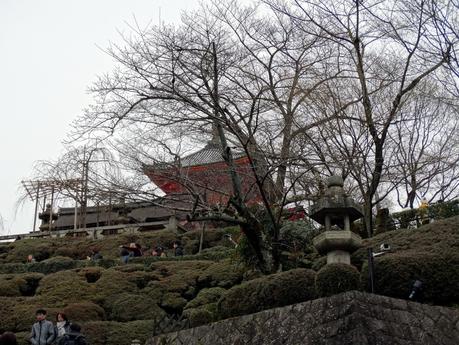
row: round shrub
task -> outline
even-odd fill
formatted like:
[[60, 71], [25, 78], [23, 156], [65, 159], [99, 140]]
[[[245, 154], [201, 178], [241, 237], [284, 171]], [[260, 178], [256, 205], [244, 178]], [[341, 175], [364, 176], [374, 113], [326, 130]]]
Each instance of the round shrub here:
[[98, 305], [91, 302], [82, 302], [70, 304], [63, 309], [63, 313], [66, 314], [69, 320], [77, 322], [97, 321], [101, 321], [105, 319], [105, 312], [103, 308]]
[[197, 253], [198, 253], [200, 241], [198, 240], [189, 240], [185, 242], [184, 247], [184, 253], [187, 255], [193, 255]]
[[207, 260], [218, 261], [226, 259], [234, 255], [235, 251], [233, 248], [229, 248], [224, 246], [215, 246], [215, 247], [203, 249], [201, 252], [195, 255], [198, 258], [202, 260]]
[[311, 268], [315, 271], [317, 272], [318, 271], [322, 268], [327, 264], [327, 257], [325, 256], [321, 256], [323, 257], [319, 257], [313, 260], [312, 263]]
[[13, 275], [5, 275], [1, 277], [0, 278], [0, 296], [12, 297], [16, 296], [20, 296], [22, 295], [20, 289], [21, 286], [25, 286], [27, 284], [25, 280], [20, 278]]
[[89, 344], [94, 345], [122, 345], [131, 344], [132, 340], [138, 339], [142, 345], [152, 336], [152, 331], [155, 327], [155, 320], [140, 320], [138, 321], [133, 321], [124, 323], [111, 321], [103, 321], [89, 322], [82, 325], [82, 333], [85, 334]]
[[129, 273], [120, 272], [112, 268], [111, 269], [103, 270], [100, 278], [93, 284], [91, 284], [95, 289], [97, 294], [96, 299], [97, 303], [102, 302], [107, 298], [113, 295], [128, 292], [133, 293], [137, 292], [138, 289], [136, 284], [128, 280]]
[[195, 327], [206, 324], [210, 323], [215, 320], [214, 319], [214, 314], [209, 310], [203, 307], [201, 308], [194, 308], [188, 309], [183, 312], [183, 316], [189, 320], [190, 324], [191, 327]]
[[90, 283], [95, 283], [101, 277], [102, 273], [102, 269], [98, 267], [86, 267], [78, 271], [80, 276], [84, 276], [87, 282]]
[[151, 268], [154, 273], [159, 275], [160, 281], [150, 281], [148, 286], [158, 288], [162, 288], [170, 292], [177, 292], [187, 299], [194, 297], [196, 284], [198, 277], [213, 263], [209, 261], [161, 261], [152, 263]]
[[304, 251], [308, 246], [312, 244], [312, 239], [322, 231], [320, 229], [316, 229], [312, 226], [311, 222], [303, 221], [286, 221], [280, 230], [280, 237], [282, 241], [283, 246], [280, 248], [284, 251], [295, 252], [300, 251]]
[[25, 273], [20, 275], [20, 278], [24, 280], [25, 284], [19, 286], [20, 291], [22, 296], [34, 296], [37, 289], [41, 280], [45, 275], [41, 273], [36, 273], [32, 272], [30, 273]]
[[48, 303], [67, 303], [78, 302], [82, 300], [91, 300], [94, 298], [95, 294], [94, 284], [87, 283], [85, 277], [80, 275], [74, 270], [66, 270], [47, 275], [41, 279], [37, 290], [37, 294]]
[[186, 304], [185, 309], [196, 308], [197, 308], [203, 305], [218, 302], [218, 301], [223, 294], [227, 291], [223, 288], [217, 287], [213, 288], [208, 288], [201, 290], [195, 298]]
[[[404, 253], [397, 253], [376, 258], [374, 265], [374, 285], [376, 293], [388, 296], [404, 299], [408, 297], [411, 291], [413, 282], [420, 279], [423, 283], [422, 294], [424, 302], [442, 305], [450, 305], [459, 302], [459, 255], [454, 253], [420, 253], [406, 252]], [[367, 265], [364, 265], [362, 272], [362, 277], [367, 282], [368, 271]], [[367, 283], [367, 290], [369, 287]]]
[[110, 320], [124, 322], [136, 320], [148, 320], [164, 316], [165, 312], [156, 304], [154, 300], [145, 295], [126, 293], [121, 293], [107, 298], [104, 304], [106, 310], [108, 310], [108, 316]]
[[0, 297], [0, 333], [7, 331], [17, 332], [26, 331], [30, 332], [31, 326], [35, 321], [35, 311], [40, 308], [43, 308], [47, 310], [49, 320], [53, 320], [56, 314], [57, 309], [49, 306], [49, 304], [45, 303], [39, 299], [34, 297]]
[[218, 318], [225, 318], [253, 313], [263, 310], [287, 305], [314, 299], [316, 295], [314, 283], [316, 273], [308, 269], [295, 269], [271, 275], [249, 281], [233, 287], [222, 296], [218, 303]]
[[56, 256], [49, 259], [43, 261], [29, 264], [28, 270], [32, 272], [39, 272], [45, 274], [54, 273], [60, 271], [72, 269], [78, 267], [78, 261], [76, 261], [71, 258], [67, 257]]
[[328, 264], [319, 270], [316, 277], [316, 289], [319, 296], [331, 296], [343, 292], [353, 290], [359, 290], [360, 286], [360, 275], [357, 269], [353, 266], [341, 263], [335, 263], [333, 264]]
[[227, 259], [213, 264], [204, 271], [198, 278], [198, 285], [205, 287], [222, 287], [227, 288], [235, 285], [241, 282], [243, 278], [244, 269], [240, 265], [232, 263], [231, 260]]
[[180, 314], [187, 303], [187, 300], [182, 297], [179, 293], [169, 292], [171, 293], [165, 293], [162, 297], [160, 306], [168, 313], [171, 314]]

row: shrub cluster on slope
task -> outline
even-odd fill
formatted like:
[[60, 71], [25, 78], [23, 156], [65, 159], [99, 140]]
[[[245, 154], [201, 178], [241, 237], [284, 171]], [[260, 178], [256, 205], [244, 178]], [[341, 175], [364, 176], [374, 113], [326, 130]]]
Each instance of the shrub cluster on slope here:
[[[49, 311], [49, 319], [54, 320], [57, 311], [64, 311], [73, 320], [82, 323], [83, 330], [93, 345], [124, 344], [134, 339], [144, 341], [154, 332], [166, 332], [185, 325], [195, 326], [225, 318], [308, 300], [320, 295], [328, 295], [359, 287], [359, 277], [363, 283], [362, 287], [368, 289], [367, 282], [366, 248], [371, 246], [377, 251], [381, 243], [389, 243], [393, 251], [375, 258], [375, 287], [377, 293], [406, 299], [415, 278], [424, 281], [423, 296], [426, 302], [444, 305], [459, 304], [459, 254], [459, 216], [427, 225], [418, 229], [400, 230], [382, 234], [364, 241], [364, 246], [351, 257], [359, 272], [347, 266], [326, 265], [325, 257], [319, 257], [305, 241], [292, 252], [285, 251], [283, 270], [304, 265], [313, 269], [298, 268], [263, 277], [241, 265], [234, 250], [227, 246], [223, 234], [228, 230], [217, 230], [215, 234], [207, 234], [206, 249], [199, 254], [165, 258], [151, 257], [133, 258], [128, 265], [121, 265], [118, 256], [118, 244], [136, 240], [149, 245], [171, 241], [177, 235], [163, 231], [145, 236], [115, 238], [105, 241], [69, 241], [70, 249], [63, 250], [61, 240], [39, 240], [35, 242], [43, 260], [32, 264], [23, 263], [24, 256], [32, 249], [34, 243], [20, 240], [9, 246], [1, 245], [0, 255], [0, 332], [7, 330], [17, 332], [20, 344], [24, 344], [33, 322], [35, 310], [43, 307]], [[104, 254], [104, 260], [96, 262], [74, 259], [97, 243]], [[193, 232], [181, 238], [193, 248], [200, 232]], [[289, 234], [291, 243], [295, 243], [299, 228]]]

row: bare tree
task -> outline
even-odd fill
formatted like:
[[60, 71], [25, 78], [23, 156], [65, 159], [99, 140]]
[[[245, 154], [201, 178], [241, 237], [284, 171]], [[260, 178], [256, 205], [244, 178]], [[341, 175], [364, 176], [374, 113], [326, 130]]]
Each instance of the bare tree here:
[[[438, 34], [439, 25], [444, 28], [445, 24], [439, 21], [435, 8], [424, 1], [372, 1], [368, 2], [344, 0], [340, 1], [294, 1], [291, 6], [269, 2], [273, 7], [289, 16], [304, 28], [305, 34], [311, 34], [326, 38], [340, 53], [336, 61], [336, 65], [347, 65], [353, 70], [345, 76], [349, 85], [343, 95], [334, 95], [332, 99], [349, 101], [348, 97], [360, 99], [358, 105], [363, 110], [355, 113], [361, 117], [357, 120], [364, 123], [371, 137], [371, 145], [374, 153], [369, 174], [371, 178], [363, 196], [364, 200], [366, 226], [368, 234], [372, 233], [371, 217], [374, 199], [380, 185], [385, 162], [384, 153], [390, 127], [397, 121], [405, 98], [425, 78], [431, 75], [450, 62], [452, 50], [458, 40], [446, 34]], [[311, 24], [316, 28], [312, 31]]]
[[396, 123], [394, 130], [389, 134], [398, 145], [395, 153], [396, 163], [393, 168], [400, 177], [400, 183], [397, 189], [397, 201], [401, 207], [415, 207], [415, 201], [426, 197], [431, 202], [436, 199], [446, 200], [457, 195], [459, 184], [459, 178], [456, 173], [459, 166], [459, 150], [457, 133], [459, 129], [458, 116], [458, 105], [455, 99], [448, 99], [447, 94], [434, 84], [428, 83], [420, 87], [418, 91], [412, 94], [408, 99], [400, 121]]

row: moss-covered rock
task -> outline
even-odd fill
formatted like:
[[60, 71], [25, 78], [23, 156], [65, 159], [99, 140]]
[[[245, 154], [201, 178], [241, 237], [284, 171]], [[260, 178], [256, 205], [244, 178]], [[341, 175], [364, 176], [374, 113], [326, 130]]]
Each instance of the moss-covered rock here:
[[218, 314], [219, 318], [225, 318], [253, 313], [266, 309], [297, 303], [315, 298], [316, 297], [315, 286], [315, 272], [307, 269], [295, 269], [288, 271], [275, 274], [252, 280], [233, 287], [222, 296], [218, 303]]
[[355, 267], [347, 264], [339, 263], [335, 263], [333, 264], [328, 264], [319, 270], [317, 274], [315, 284], [318, 295], [323, 297], [330, 296], [343, 292], [353, 290], [360, 290], [360, 273]]

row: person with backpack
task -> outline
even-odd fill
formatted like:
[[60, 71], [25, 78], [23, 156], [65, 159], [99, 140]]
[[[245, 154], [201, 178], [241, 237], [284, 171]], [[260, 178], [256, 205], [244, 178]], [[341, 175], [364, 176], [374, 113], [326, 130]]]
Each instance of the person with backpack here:
[[81, 328], [78, 324], [72, 323], [70, 326], [70, 332], [65, 334], [63, 338], [62, 337], [58, 343], [58, 345], [89, 345], [84, 335], [80, 333], [81, 329]]

